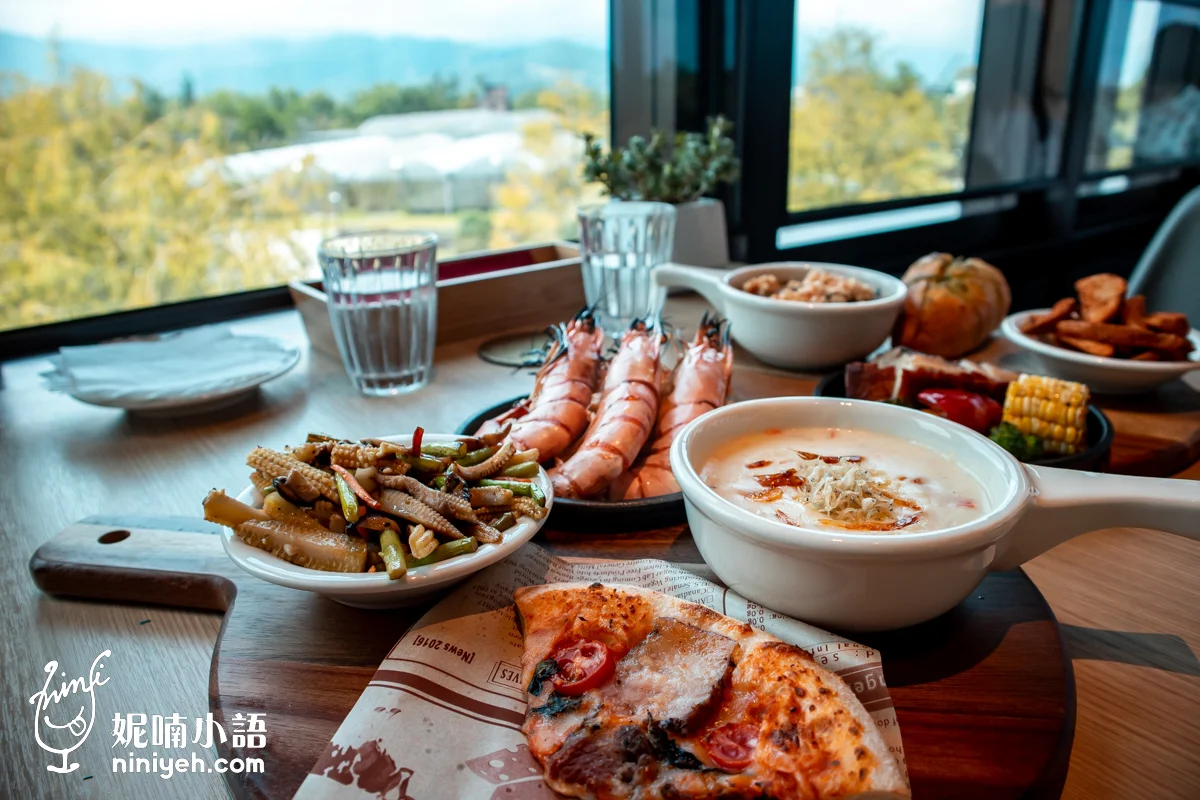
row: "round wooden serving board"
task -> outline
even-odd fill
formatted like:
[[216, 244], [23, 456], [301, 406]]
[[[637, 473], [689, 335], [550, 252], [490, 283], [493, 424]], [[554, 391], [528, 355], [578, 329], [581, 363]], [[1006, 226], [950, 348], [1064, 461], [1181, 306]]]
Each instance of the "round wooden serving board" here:
[[[270, 585], [240, 571], [224, 554], [214, 527], [195, 519], [91, 518], [71, 526], [40, 547], [29, 563], [34, 580], [43, 591], [60, 596], [168, 605], [225, 612], [212, 663], [209, 701], [216, 718], [225, 726], [234, 713], [266, 712], [267, 749], [239, 752], [218, 744], [220, 757], [263, 757], [265, 774], [226, 775], [238, 798], [285, 800], [293, 795], [393, 644], [427, 606], [384, 612], [348, 608], [317, 596]], [[1035, 586], [1020, 570], [990, 575], [969, 599], [940, 619], [907, 630], [852, 637], [879, 648], [902, 734], [915, 798], [1058, 798], [1065, 778], [1074, 728], [1074, 683], [1069, 659], [1064, 654], [1056, 620]], [[561, 555], [606, 558], [654, 557], [704, 568], [687, 528], [678, 527], [619, 536], [582, 536], [543, 531], [534, 541]]]

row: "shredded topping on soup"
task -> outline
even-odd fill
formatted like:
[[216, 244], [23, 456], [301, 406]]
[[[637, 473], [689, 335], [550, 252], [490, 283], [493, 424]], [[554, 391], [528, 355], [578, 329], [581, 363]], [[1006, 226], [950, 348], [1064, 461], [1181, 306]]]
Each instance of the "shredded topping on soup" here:
[[894, 485], [884, 472], [864, 466], [861, 462], [837, 461], [833, 463], [820, 459], [806, 462], [803, 467], [806, 474], [805, 484], [800, 490], [802, 499], [812, 510], [825, 515], [838, 522], [857, 524], [867, 522], [893, 523], [897, 520], [898, 507], [911, 508], [914, 504], [898, 496]]

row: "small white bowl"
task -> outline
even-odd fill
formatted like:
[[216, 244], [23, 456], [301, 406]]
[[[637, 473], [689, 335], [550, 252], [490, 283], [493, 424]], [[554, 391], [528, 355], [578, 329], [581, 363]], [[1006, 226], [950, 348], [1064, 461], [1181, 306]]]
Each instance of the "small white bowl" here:
[[1001, 329], [1005, 337], [1021, 348], [1038, 356], [1045, 366], [1047, 373], [1060, 378], [1086, 384], [1096, 393], [1115, 394], [1130, 394], [1148, 391], [1200, 367], [1200, 332], [1194, 329], [1190, 331], [1188, 338], [1197, 349], [1192, 352], [1187, 361], [1171, 362], [1140, 361], [1096, 356], [1049, 344], [1020, 332], [1021, 324], [1031, 316], [1046, 313], [1047, 308], [1011, 314], [1002, 322]]
[[[1200, 482], [1120, 476], [1024, 465], [992, 441], [956, 423], [911, 409], [868, 401], [802, 397], [745, 401], [708, 412], [687, 425], [674, 440], [670, 453], [671, 467], [683, 491], [689, 526], [704, 560], [731, 590], [768, 608], [832, 630], [887, 630], [921, 623], [950, 610], [971, 593], [989, 571], [1011, 569], [1070, 538], [1089, 531], [1118, 526], [1150, 527], [1200, 539]], [[955, 466], [973, 476], [982, 488], [987, 507], [975, 521], [939, 530], [885, 535], [799, 528], [749, 512], [720, 496], [698, 476], [713, 451], [733, 439], [772, 428], [825, 427], [872, 431], [921, 444], [954, 462]]]
[[[787, 369], [818, 369], [860, 359], [876, 349], [890, 334], [904, 303], [908, 287], [898, 278], [871, 269], [817, 262], [779, 262], [753, 265], [730, 271], [673, 264], [665, 264], [655, 268], [653, 274], [658, 285], [687, 287], [698, 292], [723, 315], [730, 320], [732, 337], [757, 358], [766, 363]], [[740, 288], [747, 279], [771, 272], [783, 282], [804, 277], [811, 268], [859, 279], [876, 290], [877, 296], [874, 300], [839, 303], [813, 303], [773, 299], [746, 292]]]
[[[403, 580], [393, 581], [383, 572], [354, 574], [321, 571], [295, 565], [243, 542], [229, 527], [222, 527], [222, 543], [227, 554], [240, 567], [249, 573], [273, 584], [316, 593], [348, 606], [373, 609], [392, 608], [415, 604], [482, 569], [511, 555], [534, 536], [549, 516], [549, 512], [541, 521], [525, 517], [504, 533], [503, 541], [497, 544], [479, 544], [476, 552], [427, 566], [410, 569]], [[544, 470], [539, 470], [536, 482], [545, 494], [547, 513], [553, 504], [553, 489]], [[248, 486], [236, 499], [261, 508], [262, 497], [253, 486]], [[455, 435], [425, 434], [425, 443], [455, 441]], [[381, 437], [400, 444], [411, 443], [411, 435]]]

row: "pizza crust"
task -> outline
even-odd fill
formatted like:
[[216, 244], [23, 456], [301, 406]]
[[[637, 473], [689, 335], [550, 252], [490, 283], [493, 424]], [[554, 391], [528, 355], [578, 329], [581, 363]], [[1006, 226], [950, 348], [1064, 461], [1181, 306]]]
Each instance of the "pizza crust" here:
[[[907, 782], [863, 705], [839, 677], [818, 665], [806, 651], [701, 605], [637, 587], [594, 583], [562, 583], [518, 589], [514, 595], [525, 638], [521, 677], [528, 688], [536, 666], [563, 645], [582, 639], [602, 640], [620, 660], [648, 636], [662, 617], [731, 639], [736, 645], [726, 698], [705, 724], [748, 720], [751, 706], [762, 721], [753, 765], [743, 774], [662, 768], [651, 786], [641, 785], [647, 773], [637, 772], [636, 792], [617, 782], [614, 794], [603, 788], [602, 797], [655, 797], [668, 782], [672, 793], [691, 798], [775, 792], [782, 796], [812, 797], [911, 798]], [[544, 765], [570, 740], [572, 749], [584, 746], [579, 740], [602, 727], [613, 730], [646, 724], [644, 717], [629, 713], [628, 703], [604, 703], [604, 692], [591, 692], [577, 708], [551, 716], [532, 712], [551, 692], [544, 688], [539, 696], [528, 696], [531, 708], [524, 727], [533, 755]], [[546, 782], [558, 792], [579, 797], [599, 796], [582, 784], [557, 778], [548, 771]], [[691, 752], [705, 753], [697, 732], [680, 740]], [[653, 683], [659, 692], [673, 691], [669, 681], [659, 674]], [[679, 674], [675, 691], [688, 692], [688, 675]], [[630, 740], [634, 733], [626, 730], [621, 736]]]

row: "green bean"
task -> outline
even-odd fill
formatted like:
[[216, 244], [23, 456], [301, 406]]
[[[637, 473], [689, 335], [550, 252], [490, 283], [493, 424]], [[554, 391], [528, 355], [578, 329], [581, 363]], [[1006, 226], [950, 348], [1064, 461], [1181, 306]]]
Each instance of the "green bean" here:
[[419, 456], [407, 455], [403, 455], [399, 458], [415, 470], [426, 472], [441, 472], [446, 463], [441, 460], [423, 455]]
[[482, 479], [474, 483], [479, 486], [498, 486], [509, 489], [515, 494], [532, 498], [541, 505], [545, 506], [545, 496], [540, 487], [533, 483], [528, 481], [509, 479]]
[[388, 575], [391, 580], [398, 580], [403, 578], [407, 569], [404, 554], [398, 534], [390, 529], [385, 529], [380, 532], [380, 542], [381, 554], [384, 560]]
[[422, 455], [438, 457], [460, 458], [467, 454], [467, 449], [465, 443], [459, 442], [452, 444], [430, 444], [422, 445], [421, 450]]
[[429, 555], [423, 558], [411, 560], [409, 567], [420, 567], [440, 562], [457, 556], [476, 552], [478, 545], [474, 536], [461, 539], [453, 540], [440, 545]]
[[500, 531], [504, 531], [514, 526], [516, 522], [514, 515], [510, 512], [504, 514], [491, 523], [492, 527], [493, 527]]
[[359, 520], [360, 514], [357, 497], [349, 485], [340, 475], [334, 474], [337, 491], [344, 518], [350, 523], [354, 523]]
[[501, 476], [517, 478], [532, 478], [538, 475], [539, 471], [539, 465], [535, 462], [525, 462], [507, 466], [501, 473]]
[[483, 462], [495, 454], [496, 448], [490, 447], [486, 447], [481, 449], [469, 452], [463, 457], [456, 459], [458, 464], [465, 467], [473, 466]]

